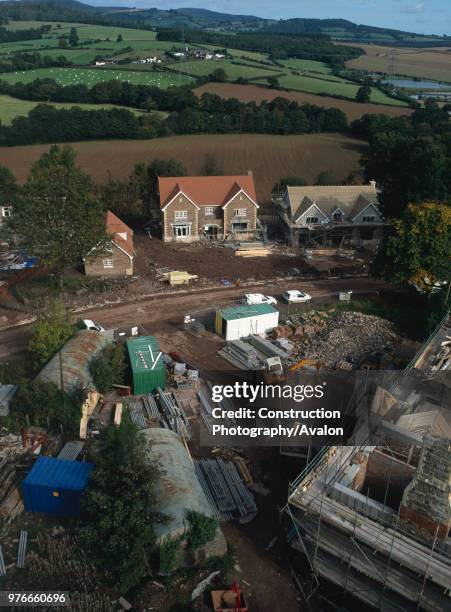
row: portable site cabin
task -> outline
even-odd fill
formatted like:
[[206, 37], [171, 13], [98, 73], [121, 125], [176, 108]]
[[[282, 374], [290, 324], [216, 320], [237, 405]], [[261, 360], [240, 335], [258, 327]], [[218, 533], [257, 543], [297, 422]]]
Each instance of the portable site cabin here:
[[127, 339], [127, 346], [133, 378], [133, 392], [135, 395], [151, 393], [159, 387], [164, 388], [166, 384], [166, 369], [160, 349], [154, 336], [141, 336]]
[[90, 474], [94, 466], [90, 463], [75, 461], [62, 460], [50, 457], [40, 457], [33, 466], [22, 484], [25, 511], [31, 512], [45, 513], [71, 517], [80, 517], [82, 513], [80, 502], [81, 496], [88, 484]]
[[278, 325], [279, 315], [279, 311], [269, 304], [257, 304], [253, 305], [248, 305], [234, 306], [216, 311], [216, 315], [215, 328], [216, 332], [228, 341], [234, 340], [252, 335], [256, 335], [269, 333]]

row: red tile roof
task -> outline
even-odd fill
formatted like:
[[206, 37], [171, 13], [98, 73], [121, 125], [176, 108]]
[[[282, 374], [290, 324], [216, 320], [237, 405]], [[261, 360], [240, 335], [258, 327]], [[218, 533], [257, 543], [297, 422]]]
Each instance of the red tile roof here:
[[162, 209], [167, 204], [181, 191], [197, 205], [200, 206], [224, 205], [235, 195], [242, 189], [256, 204], [257, 202], [253, 176], [248, 174], [240, 176], [212, 176], [190, 177], [159, 177], [160, 204]]
[[[113, 241], [118, 247], [122, 249], [132, 258], [134, 254], [133, 241], [133, 230], [130, 228], [112, 212], [108, 210], [106, 217], [106, 231], [108, 235], [112, 236]], [[127, 234], [125, 239], [119, 234]]]

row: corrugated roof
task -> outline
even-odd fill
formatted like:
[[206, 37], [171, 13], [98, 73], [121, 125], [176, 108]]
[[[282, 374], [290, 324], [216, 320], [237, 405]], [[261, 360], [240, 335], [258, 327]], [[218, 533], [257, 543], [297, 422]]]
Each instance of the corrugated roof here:
[[235, 195], [242, 189], [256, 204], [257, 202], [254, 180], [252, 175], [223, 176], [177, 177], [159, 177], [159, 181], [160, 203], [162, 208], [175, 197], [180, 190], [198, 206], [224, 205]]
[[325, 215], [330, 216], [336, 209], [340, 209], [343, 213], [345, 220], [349, 220], [354, 217], [369, 204], [373, 203], [378, 207], [378, 193], [376, 187], [372, 185], [355, 185], [351, 186], [303, 186], [305, 187], [291, 186], [287, 186], [288, 197], [293, 221], [309, 209], [314, 202]]
[[94, 466], [92, 463], [60, 460], [52, 457], [40, 457], [34, 465], [24, 481], [24, 484], [40, 486], [53, 488], [79, 491], [84, 489], [88, 482], [90, 474]]
[[156, 338], [152, 336], [141, 336], [134, 338], [129, 338], [127, 341], [127, 347], [131, 365], [133, 372], [143, 372], [152, 370], [152, 365], [155, 372], [165, 368], [162, 356], [158, 357], [160, 350]]
[[79, 385], [85, 388], [94, 388], [93, 380], [89, 369], [89, 365], [91, 361], [111, 340], [108, 335], [90, 330], [79, 330], [52, 358], [44, 367], [38, 375], [37, 380], [51, 382], [57, 385], [61, 390], [61, 372], [65, 390], [68, 391]]
[[269, 304], [257, 304], [253, 305], [249, 305], [233, 306], [220, 310], [219, 312], [222, 318], [226, 320], [232, 320], [248, 318], [261, 315], [273, 313], [278, 312], [275, 308]]
[[154, 524], [155, 532], [158, 538], [169, 535], [174, 536], [186, 530], [186, 513], [191, 510], [196, 511], [204, 515], [211, 516], [212, 511], [197, 477], [193, 463], [182, 440], [172, 431], [160, 428], [153, 428], [142, 431], [149, 443], [147, 453], [151, 463], [158, 463], [161, 469], [161, 475], [157, 484], [158, 507], [155, 509], [168, 517], [167, 522]]

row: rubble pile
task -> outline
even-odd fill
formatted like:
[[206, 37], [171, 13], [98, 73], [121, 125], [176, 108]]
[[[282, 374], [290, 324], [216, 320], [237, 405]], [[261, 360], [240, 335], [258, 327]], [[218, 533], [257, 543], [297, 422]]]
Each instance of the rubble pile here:
[[395, 331], [393, 324], [379, 317], [354, 312], [331, 313], [314, 313], [304, 316], [302, 320], [296, 321], [295, 334], [291, 339], [298, 340], [296, 347], [299, 358], [307, 358], [316, 360], [327, 368], [339, 367], [339, 364], [348, 363], [358, 366], [370, 355], [379, 352], [384, 354], [392, 352], [399, 338]]

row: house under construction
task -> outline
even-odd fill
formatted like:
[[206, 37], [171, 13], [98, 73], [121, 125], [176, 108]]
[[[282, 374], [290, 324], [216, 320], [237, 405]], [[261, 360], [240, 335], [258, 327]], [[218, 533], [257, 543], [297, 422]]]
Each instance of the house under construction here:
[[305, 591], [307, 599], [323, 592], [326, 584], [334, 583], [338, 595], [344, 593], [350, 594], [376, 609], [389, 612], [414, 610], [443, 611], [451, 609], [451, 544], [450, 540], [451, 506], [451, 318], [447, 316], [407, 369], [393, 378], [389, 386], [379, 385], [372, 396], [369, 420], [372, 426], [355, 438], [361, 441], [354, 446], [328, 447], [319, 452], [290, 486], [288, 501], [285, 510], [291, 520], [290, 537], [291, 545], [306, 557], [309, 565], [308, 587]]

